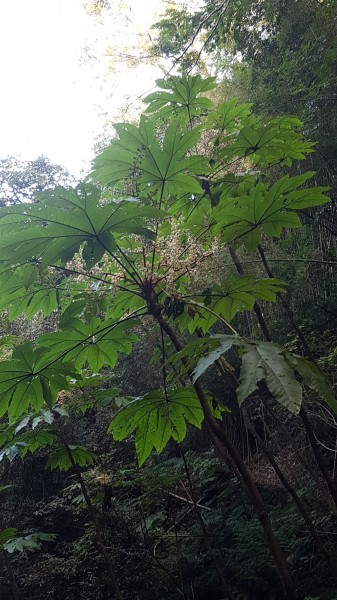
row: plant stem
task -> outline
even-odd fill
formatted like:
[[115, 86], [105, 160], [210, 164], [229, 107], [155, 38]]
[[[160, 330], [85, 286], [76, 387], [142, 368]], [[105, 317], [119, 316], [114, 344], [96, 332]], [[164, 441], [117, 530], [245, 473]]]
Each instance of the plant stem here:
[[[281, 303], [294, 330], [297, 334], [306, 354], [311, 361], [315, 362], [315, 360], [308, 343], [301, 329], [297, 324], [294, 318], [292, 310], [288, 301], [282, 294], [278, 293], [277, 295], [280, 302]], [[266, 272], [269, 278], [274, 278], [274, 276], [267, 261], [266, 256], [263, 249], [259, 244], [258, 249], [262, 262]]]
[[7, 553], [5, 549], [2, 554], [3, 554], [4, 559], [8, 573], [11, 585], [13, 600], [19, 600], [19, 590], [17, 585], [12, 567]]
[[[259, 324], [264, 336], [267, 341], [272, 341], [272, 336], [265, 320], [260, 306], [258, 302], [255, 302], [253, 309], [256, 315]], [[236, 253], [232, 247], [229, 247], [229, 252], [236, 269], [239, 275], [244, 276], [244, 270], [240, 261]]]
[[226, 582], [221, 568], [219, 563], [217, 559], [214, 555], [210, 538], [208, 529], [200, 511], [198, 504], [195, 498], [194, 490], [187, 461], [185, 455], [180, 445], [179, 447], [180, 452], [183, 462], [186, 475], [190, 490], [190, 494], [194, 509], [195, 514], [199, 522], [203, 537], [205, 545], [206, 550], [209, 557], [213, 564], [222, 589], [228, 599], [229, 600], [233, 600], [231, 593], [228, 587]]
[[[334, 512], [336, 511], [337, 505], [337, 487], [328, 470], [325, 464], [320, 450], [310, 421], [303, 406], [301, 407], [300, 414], [310, 444], [317, 464], [325, 480], [334, 503]], [[292, 311], [288, 302], [280, 293], [278, 297], [284, 307], [289, 320], [296, 333], [297, 333], [305, 351], [310, 360], [315, 361], [307, 341], [302, 331], [295, 321]], [[259, 305], [256, 301], [254, 308], [259, 324], [264, 336], [267, 341], [272, 341], [272, 336], [266, 323]], [[259, 245], [258, 249], [266, 272], [270, 278], [275, 278], [267, 261], [263, 248]], [[230, 248], [230, 254], [237, 271], [240, 275], [244, 275], [244, 270], [234, 250]], [[269, 410], [269, 405], [264, 398], [260, 388], [259, 392], [263, 402], [266, 404]], [[292, 440], [292, 445], [298, 457], [298, 450]], [[322, 489], [319, 480], [315, 479], [315, 480], [322, 492]], [[303, 458], [300, 459], [303, 465]], [[324, 495], [325, 497], [325, 490], [323, 490]], [[312, 473], [311, 469], [308, 470]], [[283, 427], [283, 430], [287, 428]], [[331, 509], [330, 501], [329, 505]]]
[[[233, 461], [238, 470], [248, 492], [264, 532], [266, 542], [275, 562], [280, 578], [283, 584], [287, 600], [297, 600], [298, 596], [294, 582], [290, 573], [288, 564], [278, 541], [273, 530], [264, 502], [258, 490], [255, 482], [237, 450], [233, 445], [227, 435], [213, 415], [202, 387], [200, 383], [197, 381], [193, 384], [204, 413], [204, 416], [213, 434], [222, 444], [217, 446], [221, 452], [223, 446]], [[163, 319], [162, 315], [157, 313], [155, 317], [162, 328], [168, 336], [178, 353], [182, 349], [181, 345], [176, 335], [167, 322]]]
[[274, 420], [278, 426], [284, 437], [291, 446], [299, 462], [308, 472], [310, 476], [316, 484], [318, 490], [319, 490], [330, 509], [337, 516], [337, 509], [335, 504], [331, 496], [326, 491], [326, 489], [317, 475], [310, 465], [306, 460], [291, 436], [287, 428], [279, 417], [272, 408], [263, 395], [260, 389], [260, 396], [263, 403], [266, 409]]
[[337, 579], [337, 571], [334, 557], [329, 554], [317, 533], [308, 513], [302, 501], [289, 481], [277, 463], [274, 457], [257, 432], [252, 423], [245, 408], [243, 406], [241, 409], [244, 420], [247, 427], [257, 441], [283, 485], [292, 497], [300, 512], [311, 536], [316, 546], [324, 557], [327, 564], [334, 579]]
[[301, 418], [307, 433], [307, 436], [316, 460], [317, 464], [320, 469], [329, 489], [331, 495], [337, 508], [337, 487], [335, 482], [332, 478], [325, 463], [317, 442], [316, 437], [310, 422], [308, 415], [302, 406], [300, 413]]
[[90, 498], [80, 470], [74, 459], [71, 449], [65, 438], [63, 433], [59, 428], [59, 434], [79, 483], [88, 509], [95, 529], [97, 546], [105, 560], [107, 566], [112, 587], [117, 600], [124, 600], [118, 584], [112, 560], [104, 543], [102, 528], [98, 517]]
[[[310, 444], [318, 466], [326, 482], [332, 497], [337, 508], [337, 487], [335, 482], [332, 478], [325, 464], [324, 459], [319, 448], [314, 431], [309, 418], [303, 406], [303, 404], [299, 413], [306, 431], [308, 439]], [[315, 363], [315, 359], [312, 353], [306, 338], [301, 329], [297, 324], [290, 306], [288, 300], [280, 294], [277, 295], [281, 303], [295, 332], [296, 332], [301, 342], [307, 356], [311, 361]], [[270, 278], [274, 278], [263, 249], [261, 245], [257, 246], [266, 272]]]

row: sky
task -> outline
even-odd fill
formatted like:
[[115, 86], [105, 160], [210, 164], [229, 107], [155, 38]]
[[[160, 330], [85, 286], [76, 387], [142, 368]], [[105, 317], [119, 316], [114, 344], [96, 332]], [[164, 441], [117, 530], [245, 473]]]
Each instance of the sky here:
[[[19, 156], [30, 161], [43, 154], [52, 162], [63, 165], [73, 174], [78, 175], [82, 168], [87, 169], [89, 161], [93, 158], [93, 144], [102, 131], [106, 119], [113, 119], [125, 101], [132, 102], [137, 96], [148, 92], [162, 73], [158, 67], [151, 65], [132, 70], [113, 60], [106, 48], [110, 45], [117, 48], [117, 53], [136, 45], [145, 37], [156, 13], [160, 14], [162, 0], [114, 0], [112, 9], [101, 18], [90, 15], [85, 11], [81, 0], [0, 0], [0, 70], [1, 82], [0, 105], [0, 158], [11, 155]], [[113, 61], [114, 73], [108, 70]], [[84, 47], [89, 48], [89, 53], [85, 55]]]

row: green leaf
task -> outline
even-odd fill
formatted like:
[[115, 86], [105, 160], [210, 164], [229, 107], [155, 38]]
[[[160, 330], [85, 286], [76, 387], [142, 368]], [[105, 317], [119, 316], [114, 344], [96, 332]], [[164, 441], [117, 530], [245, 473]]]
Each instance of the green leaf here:
[[241, 405], [245, 399], [249, 397], [254, 391], [258, 389], [258, 382], [264, 379], [266, 373], [259, 354], [254, 347], [248, 347], [246, 346], [242, 353], [242, 362], [240, 372], [240, 384], [236, 391], [239, 405]]
[[[72, 463], [68, 453], [64, 446], [59, 446], [56, 450], [49, 454], [46, 466], [53, 470], [58, 469], [61, 471], [68, 471], [72, 467]], [[96, 456], [91, 452], [82, 447], [78, 446], [69, 445], [72, 457], [75, 464], [82, 467], [92, 464]]]
[[38, 532], [22, 537], [18, 537], [10, 539], [6, 542], [3, 545], [4, 550], [11, 554], [16, 551], [21, 552], [26, 551], [35, 551], [41, 549], [42, 542], [54, 540], [56, 536], [52, 534], [40, 532]]
[[200, 137], [200, 126], [187, 130], [177, 121], [170, 124], [167, 128], [161, 145], [156, 137], [154, 123], [141, 116], [139, 127], [123, 124], [114, 126], [120, 138], [114, 141], [95, 159], [93, 175], [94, 179], [103, 185], [114, 186], [125, 178], [136, 178], [142, 195], [147, 196], [155, 196], [161, 200], [168, 197], [172, 194], [186, 194], [201, 193], [202, 189], [198, 181], [190, 175], [207, 172], [209, 167], [203, 157], [196, 155], [185, 157], [186, 153], [197, 143]]
[[73, 319], [73, 318], [78, 317], [83, 318], [83, 320], [88, 321], [98, 314], [105, 313], [110, 300], [109, 295], [111, 296], [111, 288], [107, 287], [108, 293], [104, 290], [102, 294], [99, 286], [93, 287], [97, 284], [91, 284], [91, 289], [77, 292], [75, 288], [75, 295], [70, 294], [70, 301], [68, 305], [64, 301], [62, 308], [64, 309], [59, 322], [59, 329], [66, 329]]
[[173, 354], [168, 360], [168, 364], [172, 364], [175, 371], [181, 376], [187, 376], [196, 366], [200, 359], [204, 357], [205, 353], [210, 353], [214, 349], [219, 347], [219, 341], [215, 336], [210, 337], [206, 337], [191, 341], [184, 345], [182, 350]]
[[5, 543], [7, 542], [16, 535], [17, 529], [13, 528], [7, 528], [0, 531], [0, 547], [2, 547], [3, 548]]
[[40, 429], [37, 431], [30, 431], [26, 432], [20, 436], [20, 442], [21, 440], [25, 445], [22, 453], [24, 457], [28, 452], [33, 453], [40, 448], [44, 448], [50, 445], [52, 445], [56, 438], [55, 434], [50, 431]]
[[169, 391], [167, 399], [163, 390], [157, 390], [150, 392], [141, 398], [137, 398], [121, 409], [114, 418], [109, 427], [109, 431], [113, 433], [114, 439], [120, 441], [128, 437], [132, 432], [136, 432], [136, 450], [140, 466], [148, 457], [154, 447], [159, 454], [164, 449], [171, 437], [179, 443], [186, 437], [186, 423], [189, 423], [200, 429], [203, 419], [203, 412], [198, 398], [193, 388], [181, 388]]
[[59, 391], [67, 389], [68, 385], [67, 377], [75, 376], [72, 366], [56, 361], [49, 365], [50, 359], [48, 350], [41, 348], [34, 350], [30, 342], [14, 348], [13, 359], [0, 362], [0, 414], [4, 415], [7, 411], [10, 423], [15, 422], [32, 407], [35, 411], [39, 411], [45, 401], [48, 404], [53, 404]]
[[235, 136], [233, 136], [232, 143], [227, 143], [218, 151], [218, 157], [229, 161], [235, 158], [243, 158], [248, 157], [253, 163], [263, 167], [268, 167], [279, 163], [291, 166], [293, 160], [300, 160], [305, 158], [307, 154], [313, 151], [314, 144], [304, 139], [301, 131], [302, 123], [297, 118], [286, 116], [282, 116], [267, 120], [263, 120], [255, 117], [252, 119], [247, 119], [243, 126]]
[[217, 343], [217, 347], [199, 360], [193, 372], [193, 383], [213, 364], [226, 352], [234, 345], [240, 345], [245, 342], [238, 336], [236, 335], [229, 336], [212, 336], [213, 343]]
[[240, 373], [240, 386], [237, 391], [239, 405], [257, 386], [258, 381], [263, 377], [270, 391], [278, 402], [294, 414], [298, 414], [300, 410], [302, 402], [302, 387], [295, 377], [294, 372], [286, 361], [284, 355], [284, 349], [278, 345], [270, 342], [258, 342], [260, 343], [246, 345], [243, 349], [243, 355], [245, 359], [242, 364], [242, 369]]
[[199, 360], [193, 374], [194, 380], [201, 376], [219, 357], [233, 346], [238, 346], [242, 348], [242, 365], [240, 373], [240, 384], [237, 391], [239, 405], [252, 393], [257, 389], [258, 382], [264, 379], [270, 391], [278, 402], [294, 414], [298, 414], [300, 410], [302, 401], [302, 387], [296, 379], [294, 372], [285, 358], [285, 349], [277, 344], [270, 342], [250, 342], [236, 335], [216, 335], [211, 338], [218, 342], [218, 347]]
[[[41, 270], [56, 263], [66, 264], [82, 246], [85, 259], [90, 268], [100, 260], [104, 252], [114, 247], [114, 236], [124, 234], [138, 234], [153, 237], [154, 233], [146, 227], [148, 219], [160, 218], [163, 214], [154, 208], [142, 207], [137, 200], [114, 202], [100, 204], [100, 191], [89, 185], [70, 190], [59, 188], [39, 195], [39, 202], [35, 203], [17, 205], [0, 209], [0, 251], [3, 264], [3, 269], [0, 278], [5, 278], [10, 266], [17, 266], [32, 261], [39, 264]], [[32, 267], [27, 265], [21, 269], [25, 277], [25, 270]]]
[[[206, 293], [195, 296], [198, 300], [199, 305], [199, 309], [195, 316], [198, 321], [198, 326], [202, 329], [203, 333], [207, 333], [212, 326], [219, 320], [218, 315], [228, 322], [232, 321], [237, 313], [252, 310], [257, 299], [274, 302], [276, 301], [276, 294], [284, 291], [285, 283], [279, 280], [270, 278], [264, 279], [259, 279], [248, 276], [243, 276], [234, 278], [228, 278], [224, 287], [216, 285], [208, 289]], [[204, 311], [200, 306], [201, 299], [205, 307]]]
[[[27, 317], [30, 318], [40, 311], [46, 316], [56, 309], [61, 302], [63, 297], [62, 286], [62, 282], [53, 282], [50, 276], [43, 279], [40, 277], [38, 281], [35, 279], [31, 287], [27, 288], [25, 284], [25, 268], [19, 268], [15, 269], [10, 268], [0, 269], [0, 280], [2, 292], [0, 300], [0, 310], [9, 309], [9, 319], [14, 320], [25, 311]], [[31, 265], [26, 264], [28, 271]]]
[[304, 384], [314, 391], [325, 401], [335, 414], [337, 414], [337, 402], [335, 393], [333, 389], [330, 385], [325, 375], [316, 364], [300, 356], [286, 352], [285, 357], [290, 366], [302, 377]]
[[106, 317], [116, 321], [124, 317], [138, 309], [144, 306], [144, 299], [133, 293], [134, 288], [130, 287], [126, 283], [123, 290], [119, 290], [115, 293], [113, 301], [106, 313]]
[[[230, 99], [232, 100], [222, 102], [217, 108], [217, 110], [209, 114], [208, 122], [210, 127], [215, 129], [219, 129], [222, 134], [225, 131], [229, 133], [237, 132], [240, 127], [240, 124], [242, 120], [249, 116], [252, 103], [246, 104], [239, 104], [236, 98]], [[218, 142], [217, 138], [215, 142]]]
[[98, 318], [94, 318], [89, 323], [85, 323], [77, 319], [73, 319], [67, 323], [67, 330], [43, 335], [37, 341], [38, 345], [49, 349], [48, 356], [52, 359], [59, 357], [66, 357], [66, 361], [75, 360], [75, 366], [79, 370], [87, 363], [93, 372], [97, 373], [103, 366], [109, 366], [114, 367], [120, 353], [128, 354], [132, 351], [133, 343], [139, 340], [138, 335], [128, 331], [137, 321], [132, 320], [118, 321], [111, 320], [102, 323]]
[[216, 87], [214, 76], [203, 79], [198, 75], [192, 76], [181, 77], [173, 76], [167, 79], [158, 79], [156, 82], [158, 87], [163, 90], [152, 93], [144, 98], [144, 102], [149, 105], [145, 112], [151, 114], [156, 113], [156, 116], [161, 118], [172, 117], [172, 115], [184, 116], [187, 121], [193, 117], [198, 117], [212, 106], [212, 102], [207, 98], [203, 97], [199, 98], [199, 94], [209, 91]]
[[0, 493], [12, 488], [13, 488], [13, 485], [11, 484], [7, 485], [0, 486]]
[[17, 434], [21, 429], [25, 428], [30, 421], [31, 419], [31, 415], [29, 414], [22, 419], [15, 428], [15, 434]]
[[[105, 252], [105, 247], [100, 243], [99, 239], [90, 239], [84, 247], [82, 254], [83, 259], [85, 262], [86, 268], [89, 270], [95, 266], [102, 258]], [[110, 246], [111, 249], [111, 243]]]
[[293, 189], [303, 184], [312, 175], [312, 171], [301, 176], [292, 178], [287, 176], [281, 179], [268, 190], [264, 184], [257, 182], [248, 194], [242, 195], [236, 198], [222, 197], [218, 205], [213, 212], [213, 218], [216, 223], [213, 228], [213, 235], [221, 234], [222, 240], [226, 242], [242, 239], [249, 251], [255, 250], [260, 241], [261, 232], [274, 237], [280, 237], [284, 228], [297, 228], [302, 225], [297, 214], [291, 211], [323, 204], [330, 200], [323, 193], [329, 188], [315, 188]]
[[5, 458], [7, 458], [10, 462], [15, 458], [18, 456], [23, 456], [25, 452], [26, 446], [26, 444], [22, 442], [18, 442], [7, 446], [0, 451], [0, 461], [1, 461]]

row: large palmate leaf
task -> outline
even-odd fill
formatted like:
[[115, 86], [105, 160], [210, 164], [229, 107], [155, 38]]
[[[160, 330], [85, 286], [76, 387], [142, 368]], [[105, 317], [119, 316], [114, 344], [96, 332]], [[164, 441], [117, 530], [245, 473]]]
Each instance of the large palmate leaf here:
[[43, 335], [37, 340], [37, 344], [49, 350], [49, 355], [50, 360], [60, 357], [65, 357], [67, 361], [74, 360], [76, 368], [81, 369], [86, 363], [93, 372], [98, 372], [102, 366], [115, 366], [119, 353], [129, 354], [132, 350], [133, 343], [138, 341], [138, 336], [128, 330], [135, 324], [135, 321], [126, 320], [118, 322], [114, 321], [101, 322], [98, 318], [93, 318], [88, 324], [78, 319], [72, 319], [68, 322], [66, 330]]
[[239, 405], [252, 393], [257, 389], [258, 382], [264, 379], [270, 391], [278, 402], [295, 414], [299, 412], [302, 400], [302, 388], [296, 379], [293, 371], [285, 360], [282, 347], [270, 342], [249, 342], [239, 336], [231, 335], [219, 335], [213, 337], [219, 341], [219, 346], [200, 360], [194, 371], [194, 380], [201, 376], [219, 357], [233, 346], [242, 347], [242, 364], [240, 374], [240, 384], [237, 390]]
[[165, 448], [170, 438], [180, 443], [186, 436], [186, 423], [189, 423], [200, 429], [203, 419], [203, 412], [198, 398], [193, 388], [179, 388], [168, 392], [167, 398], [163, 390], [151, 391], [141, 398], [137, 398], [121, 409], [116, 415], [108, 428], [113, 434], [115, 440], [120, 441], [128, 437], [132, 432], [136, 432], [135, 442], [138, 459], [140, 465], [147, 459], [154, 447], [158, 453]]
[[[72, 466], [72, 462], [68, 452], [65, 446], [59, 446], [49, 454], [47, 462], [47, 466], [52, 470], [57, 469], [61, 471], [68, 471]], [[69, 449], [73, 460], [75, 464], [82, 467], [92, 464], [95, 458], [95, 454], [84, 448], [80, 446], [69, 445]]]
[[100, 260], [105, 252], [114, 252], [116, 248], [114, 235], [129, 234], [153, 235], [145, 225], [145, 221], [150, 218], [156, 219], [159, 215], [157, 210], [141, 206], [137, 200], [131, 201], [111, 202], [100, 206], [100, 192], [91, 186], [86, 186], [73, 189], [60, 188], [38, 195], [38, 202], [31, 204], [22, 204], [0, 209], [0, 252], [2, 262], [5, 268], [12, 265], [20, 265], [32, 261], [39, 264], [40, 269], [59, 261], [62, 265], [70, 260], [83, 244], [83, 257], [89, 269]]
[[198, 75], [181, 77], [173, 76], [167, 79], [160, 79], [156, 80], [156, 84], [161, 90], [152, 93], [144, 98], [144, 102], [148, 104], [145, 113], [156, 113], [156, 116], [164, 119], [168, 117], [176, 116], [184, 115], [187, 121], [204, 113], [212, 107], [212, 103], [208, 98], [199, 96], [199, 94], [209, 91], [216, 87], [214, 76], [203, 79]]
[[267, 121], [254, 117], [247, 120], [247, 124], [243, 127], [231, 139], [229, 144], [227, 138], [225, 146], [218, 151], [217, 155], [218, 159], [229, 161], [235, 158], [240, 158], [249, 157], [252, 162], [263, 167], [268, 167], [275, 164], [280, 163], [284, 165], [291, 166], [293, 160], [299, 160], [304, 159], [307, 154], [313, 151], [314, 144], [304, 139], [301, 131], [302, 123], [294, 117], [286, 116], [282, 116]]
[[[223, 102], [218, 106], [216, 111], [211, 112], [208, 118], [208, 123], [211, 128], [219, 130], [222, 135], [223, 132], [230, 133], [237, 132], [244, 126], [242, 122], [250, 113], [250, 109], [253, 103], [239, 104], [236, 98]], [[214, 143], [218, 144], [221, 138], [217, 137]]]
[[[65, 306], [72, 294], [81, 293], [88, 306], [97, 303], [100, 299], [97, 293], [97, 301], [88, 300], [86, 288], [87, 284], [80, 282], [69, 284], [69, 276], [72, 272], [63, 267], [78, 249], [82, 246], [82, 256], [89, 270], [100, 260], [105, 252], [112, 253], [116, 251], [115, 236], [130, 234], [153, 235], [146, 226], [150, 219], [156, 219], [162, 213], [156, 209], [140, 205], [138, 201], [117, 202], [101, 205], [98, 191], [91, 187], [74, 190], [59, 188], [51, 192], [40, 195], [38, 203], [0, 209], [0, 284], [2, 292], [0, 302], [0, 309], [5, 308], [9, 309], [10, 320], [25, 312], [28, 319], [41, 310], [46, 316], [60, 306]], [[47, 271], [43, 269], [50, 265], [54, 268]]]
[[71, 365], [57, 361], [51, 362], [48, 350], [42, 348], [34, 350], [31, 343], [25, 343], [14, 350], [12, 360], [7, 360], [0, 362], [0, 414], [4, 415], [7, 411], [10, 423], [15, 422], [22, 414], [27, 413], [31, 406], [37, 412], [46, 402], [50, 407], [54, 402], [58, 392], [68, 388], [68, 382], [67, 378], [76, 376]]
[[42, 429], [37, 430], [39, 431], [28, 431], [23, 434], [13, 437], [11, 441], [2, 446], [0, 452], [0, 461], [5, 458], [11, 462], [16, 456], [25, 457], [28, 452], [33, 453], [40, 448], [44, 448], [54, 443], [56, 435], [53, 432]]
[[279, 280], [270, 278], [266, 279], [260, 279], [248, 276], [240, 277], [229, 277], [222, 287], [216, 284], [199, 294], [185, 296], [181, 303], [184, 309], [175, 317], [177, 325], [181, 331], [188, 330], [192, 335], [198, 328], [205, 334], [210, 330], [212, 326], [222, 319], [229, 323], [235, 316], [238, 312], [242, 312], [253, 309], [256, 300], [263, 300], [272, 302], [276, 302], [276, 294], [281, 293], [285, 291], [285, 283]]
[[19, 442], [25, 444], [22, 452], [22, 456], [29, 452], [34, 453], [37, 449], [44, 448], [54, 443], [56, 436], [54, 432], [43, 429], [28, 431], [22, 434], [19, 439]]
[[106, 313], [106, 316], [114, 320], [118, 320], [122, 318], [126, 315], [132, 313], [137, 310], [140, 310], [144, 305], [144, 299], [138, 295], [133, 293], [134, 289], [126, 284], [123, 288], [123, 290], [118, 290], [113, 297], [113, 301], [110, 306]]
[[[195, 327], [200, 327], [204, 333], [207, 333], [212, 326], [218, 321], [219, 316], [229, 322], [233, 319], [238, 312], [242, 312], [253, 309], [256, 300], [263, 300], [272, 302], [276, 302], [276, 294], [285, 291], [284, 287], [285, 283], [276, 279], [260, 279], [247, 276], [240, 276], [242, 277], [228, 278], [224, 286], [214, 285], [203, 293], [195, 297], [198, 301], [198, 309], [192, 318], [195, 323]], [[201, 308], [204, 304], [205, 309]]]
[[28, 319], [40, 311], [46, 316], [50, 314], [62, 303], [63, 297], [63, 281], [53, 281], [51, 277], [42, 278], [39, 275], [27, 289], [26, 283], [25, 270], [23, 267], [14, 270], [10, 267], [2, 270], [0, 277], [1, 283], [0, 310], [8, 309], [10, 321], [15, 319], [24, 312]]
[[0, 286], [1, 290], [0, 303], [0, 310], [8, 310], [9, 318], [11, 321], [15, 319], [24, 312], [29, 319], [40, 310], [46, 317], [62, 303], [64, 296], [64, 281], [59, 277], [53, 277], [49, 274], [45, 272], [41, 273], [37, 267], [32, 265], [26, 264], [25, 266], [17, 267], [0, 265]]
[[114, 140], [96, 159], [94, 165], [93, 178], [101, 184], [110, 186], [114, 186], [123, 179], [132, 177], [136, 179], [140, 194], [148, 196], [158, 195], [161, 200], [173, 194], [190, 194], [203, 192], [199, 182], [191, 175], [209, 172], [209, 166], [202, 156], [196, 155], [186, 157], [186, 153], [197, 143], [200, 137], [200, 126], [188, 130], [178, 121], [173, 122], [167, 127], [162, 144], [157, 139], [154, 123], [143, 116], [140, 120], [139, 127], [129, 124], [120, 124], [115, 126], [119, 139]]
[[248, 194], [234, 198], [226, 196], [221, 198], [219, 203], [213, 212], [213, 217], [216, 223], [213, 228], [213, 235], [221, 234], [223, 241], [228, 242], [234, 240], [243, 240], [248, 250], [254, 250], [260, 242], [260, 237], [262, 232], [270, 236], [279, 238], [284, 228], [296, 228], [302, 226], [299, 217], [295, 211], [305, 208], [321, 205], [328, 202], [329, 198], [323, 194], [330, 188], [319, 187], [296, 189], [312, 176], [312, 171], [299, 176], [290, 178], [286, 176], [282, 178], [269, 189], [262, 183], [257, 183]]

